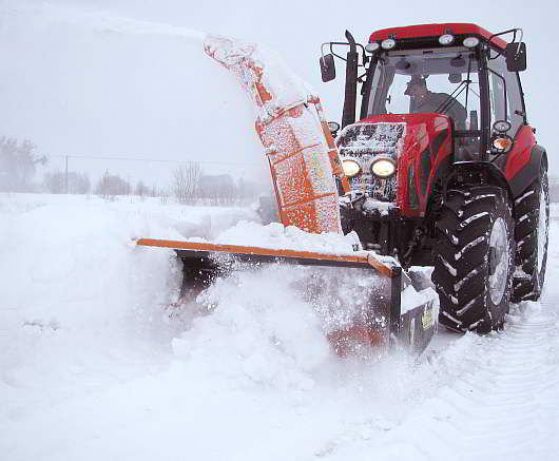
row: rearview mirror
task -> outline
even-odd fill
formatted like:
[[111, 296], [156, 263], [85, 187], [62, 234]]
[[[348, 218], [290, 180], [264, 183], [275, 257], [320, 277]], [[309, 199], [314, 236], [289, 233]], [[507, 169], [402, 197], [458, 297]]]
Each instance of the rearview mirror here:
[[320, 57], [320, 65], [322, 80], [323, 82], [327, 82], [335, 79], [336, 75], [334, 57], [332, 54], [327, 54]]
[[506, 46], [505, 53], [506, 62], [507, 66], [507, 70], [511, 72], [518, 72], [526, 70], [527, 66], [526, 51], [526, 47], [525, 43], [521, 42], [517, 42], [515, 43], [510, 43]]

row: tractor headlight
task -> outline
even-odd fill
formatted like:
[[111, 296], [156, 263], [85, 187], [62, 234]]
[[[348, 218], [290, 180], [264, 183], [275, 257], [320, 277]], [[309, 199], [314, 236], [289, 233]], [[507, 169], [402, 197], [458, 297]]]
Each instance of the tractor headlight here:
[[500, 121], [496, 121], [493, 125], [493, 129], [498, 132], [500, 133], [504, 133], [510, 130], [512, 126], [511, 123], [505, 120], [498, 120]]
[[441, 35], [438, 40], [441, 45], [446, 46], [452, 44], [454, 40], [454, 36], [450, 34], [443, 34], [445, 35]]
[[463, 40], [463, 45], [468, 48], [472, 48], [476, 47], [479, 44], [480, 40], [476, 37], [468, 37]]
[[394, 160], [390, 158], [382, 157], [384, 158], [379, 158], [373, 161], [370, 167], [371, 173], [378, 177], [383, 179], [391, 177], [395, 173], [396, 169], [396, 164]]
[[361, 172], [361, 167], [359, 163], [355, 160], [353, 159], [344, 159], [342, 162], [342, 166], [344, 173], [347, 177], [351, 178], [355, 176]]
[[510, 151], [512, 147], [513, 143], [513, 139], [509, 136], [505, 135], [499, 135], [493, 139], [492, 144], [493, 148], [499, 153], [506, 153]]
[[386, 39], [381, 42], [381, 47], [386, 50], [389, 50], [394, 48], [396, 44], [396, 42], [394, 39], [390, 38]]
[[376, 51], [380, 48], [380, 44], [377, 42], [370, 42], [365, 46], [365, 50], [370, 53], [372, 53]]

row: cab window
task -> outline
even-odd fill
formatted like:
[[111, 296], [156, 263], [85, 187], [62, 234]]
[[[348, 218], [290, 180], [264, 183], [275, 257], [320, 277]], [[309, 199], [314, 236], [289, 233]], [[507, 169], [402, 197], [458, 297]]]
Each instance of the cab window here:
[[370, 87], [369, 103], [367, 109], [367, 115], [387, 114], [403, 114], [423, 112], [428, 113], [440, 113], [450, 116], [453, 120], [455, 129], [460, 131], [479, 130], [480, 97], [478, 75], [478, 62], [474, 53], [470, 49], [459, 47], [441, 49], [388, 51], [379, 56], [369, 81]]
[[523, 111], [523, 107], [519, 81], [517, 73], [507, 71], [506, 62], [504, 56], [492, 54], [488, 61], [488, 76], [490, 103], [490, 122], [491, 128], [496, 121], [505, 120], [511, 123], [511, 130], [510, 135], [514, 136], [525, 120]]

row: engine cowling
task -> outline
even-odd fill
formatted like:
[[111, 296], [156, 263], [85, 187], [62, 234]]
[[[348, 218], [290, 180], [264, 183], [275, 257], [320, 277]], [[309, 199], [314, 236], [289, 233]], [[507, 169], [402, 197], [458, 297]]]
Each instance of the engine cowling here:
[[[429, 113], [400, 115], [388, 114], [372, 116], [344, 128], [336, 140], [342, 162], [355, 162], [359, 167], [359, 172], [350, 178], [351, 189], [354, 196], [363, 195], [362, 209], [365, 214], [397, 207], [400, 215], [410, 217], [421, 217], [425, 213], [430, 193], [444, 163], [450, 161], [453, 152], [451, 119], [444, 115]], [[393, 163], [395, 167], [394, 172], [383, 177], [382, 174], [390, 173], [388, 163]], [[380, 160], [385, 161], [384, 168], [374, 168]]]

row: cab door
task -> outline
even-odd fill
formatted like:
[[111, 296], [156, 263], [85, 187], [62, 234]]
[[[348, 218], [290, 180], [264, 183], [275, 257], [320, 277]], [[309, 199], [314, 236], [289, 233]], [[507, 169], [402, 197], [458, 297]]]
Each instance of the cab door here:
[[[487, 61], [487, 75], [489, 107], [488, 116], [488, 122], [486, 126], [486, 132], [488, 140], [487, 147], [488, 160], [493, 162], [504, 174], [507, 180], [511, 181], [529, 161], [531, 150], [536, 143], [533, 131], [527, 122], [520, 80], [518, 73], [508, 71], [504, 56], [491, 51]], [[508, 153], [502, 154], [496, 153], [492, 147], [492, 140], [495, 135], [494, 123], [503, 120], [510, 123], [510, 129], [505, 133], [514, 140], [512, 148]]]

